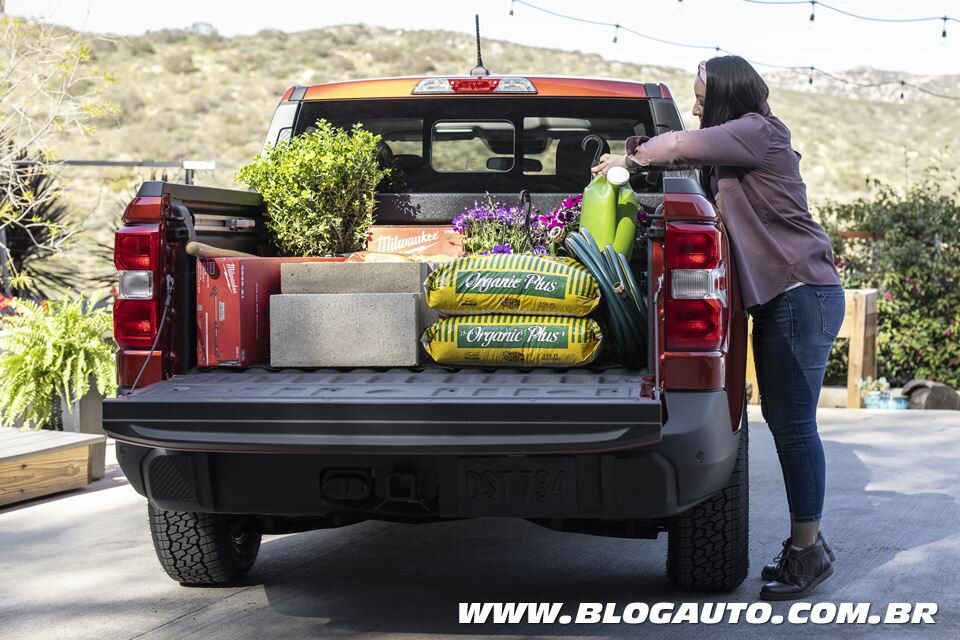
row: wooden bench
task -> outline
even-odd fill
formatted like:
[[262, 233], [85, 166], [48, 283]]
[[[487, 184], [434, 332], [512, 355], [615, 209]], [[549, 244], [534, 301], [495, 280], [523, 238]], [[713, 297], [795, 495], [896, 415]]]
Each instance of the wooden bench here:
[[51, 431], [31, 431], [3, 428], [0, 432], [0, 507], [25, 500], [86, 486], [91, 480], [91, 451], [94, 445], [105, 442], [105, 436], [98, 435]]
[[[877, 314], [876, 302], [878, 294], [877, 289], [845, 289], [845, 316], [838, 337], [849, 339], [849, 347], [846, 408], [861, 408], [860, 380], [869, 376], [875, 379], [877, 375], [876, 352]], [[747, 381], [752, 384], [753, 392], [747, 402], [759, 403], [759, 387], [757, 383], [753, 354], [752, 337], [752, 319], [749, 319], [748, 328]]]

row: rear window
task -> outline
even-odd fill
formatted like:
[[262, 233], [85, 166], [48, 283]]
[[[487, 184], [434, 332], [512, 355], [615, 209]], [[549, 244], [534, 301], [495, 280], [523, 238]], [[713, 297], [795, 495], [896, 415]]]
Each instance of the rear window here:
[[[581, 191], [590, 179], [590, 167], [598, 148], [594, 142], [583, 148], [584, 137], [595, 134], [604, 140], [604, 152], [622, 153], [628, 136], [654, 134], [653, 119], [649, 102], [643, 99], [446, 97], [421, 99], [325, 101], [303, 102], [294, 133], [306, 132], [321, 117], [342, 128], [358, 123], [382, 137], [380, 161], [393, 169], [393, 177], [380, 190], [420, 193], [513, 192], [523, 189], [544, 193], [573, 193]], [[633, 183], [637, 192], [657, 189], [638, 176]]]

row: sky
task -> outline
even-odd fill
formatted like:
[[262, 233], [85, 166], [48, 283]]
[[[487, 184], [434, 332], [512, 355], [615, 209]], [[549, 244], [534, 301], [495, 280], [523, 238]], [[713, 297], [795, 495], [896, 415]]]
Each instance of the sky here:
[[[474, 13], [480, 14], [482, 35], [526, 45], [592, 52], [613, 60], [695, 69], [698, 61], [713, 55], [712, 50], [699, 50], [659, 44], [622, 31], [614, 44], [614, 28], [569, 22], [507, 0], [274, 0], [165, 0], [161, 3], [138, 0], [6, 0], [7, 14], [37, 18], [83, 30], [124, 35], [165, 28], [180, 28], [207, 22], [223, 35], [254, 34], [263, 29], [298, 31], [346, 23], [362, 23], [400, 29], [439, 29], [472, 33]], [[769, 6], [733, 0], [529, 0], [533, 3], [559, 13], [605, 22], [614, 22], [663, 39], [727, 49], [755, 61], [786, 65], [815, 66], [834, 72], [862, 66], [926, 75], [960, 74], [960, 22], [948, 22], [946, 39], [941, 37], [942, 21], [899, 24], [859, 21], [818, 7], [815, 21], [809, 21], [811, 5]], [[960, 0], [831, 0], [827, 3], [855, 13], [887, 18], [909, 18], [947, 15], [960, 19]], [[496, 72], [493, 59], [485, 63]]]

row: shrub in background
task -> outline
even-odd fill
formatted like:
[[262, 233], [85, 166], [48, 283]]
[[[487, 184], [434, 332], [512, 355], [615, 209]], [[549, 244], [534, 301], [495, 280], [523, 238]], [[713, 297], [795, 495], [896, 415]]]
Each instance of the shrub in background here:
[[[820, 208], [820, 216], [832, 240], [843, 283], [847, 288], [870, 287], [879, 289], [877, 351], [878, 374], [901, 385], [912, 377], [933, 379], [960, 388], [960, 259], [960, 189], [945, 193], [943, 180], [934, 173], [923, 182], [909, 186], [902, 195], [889, 186], [878, 183], [875, 195], [846, 204], [832, 203]], [[878, 237], [869, 239], [842, 238], [838, 233], [844, 230], [875, 232]], [[845, 356], [835, 347], [828, 370], [838, 371], [840, 360]]]
[[107, 338], [112, 330], [111, 314], [104, 310], [94, 310], [92, 301], [81, 298], [69, 298], [41, 304], [16, 299], [10, 304], [16, 312], [0, 320], [0, 424], [12, 425], [21, 421], [39, 429], [50, 420], [55, 402], [61, 397], [69, 408], [88, 392], [91, 380], [102, 395], [112, 395], [116, 389], [114, 346]]
[[321, 119], [314, 129], [292, 139], [280, 142], [254, 161], [240, 169], [236, 178], [260, 192], [267, 206], [266, 226], [273, 236], [277, 248], [283, 253], [299, 256], [333, 255], [365, 249], [368, 230], [373, 221], [376, 186], [390, 173], [378, 163], [377, 146], [381, 138], [357, 125], [350, 130], [336, 127]]

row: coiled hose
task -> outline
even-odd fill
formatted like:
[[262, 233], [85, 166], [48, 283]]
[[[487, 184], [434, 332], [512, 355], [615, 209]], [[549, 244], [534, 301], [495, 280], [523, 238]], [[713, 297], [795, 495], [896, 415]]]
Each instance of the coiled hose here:
[[621, 363], [629, 368], [639, 369], [647, 367], [647, 343], [648, 309], [646, 297], [641, 294], [625, 256], [616, 252], [609, 243], [601, 253], [595, 240], [587, 229], [583, 228], [567, 236], [565, 243], [567, 250], [592, 273], [601, 288], [606, 325]]

